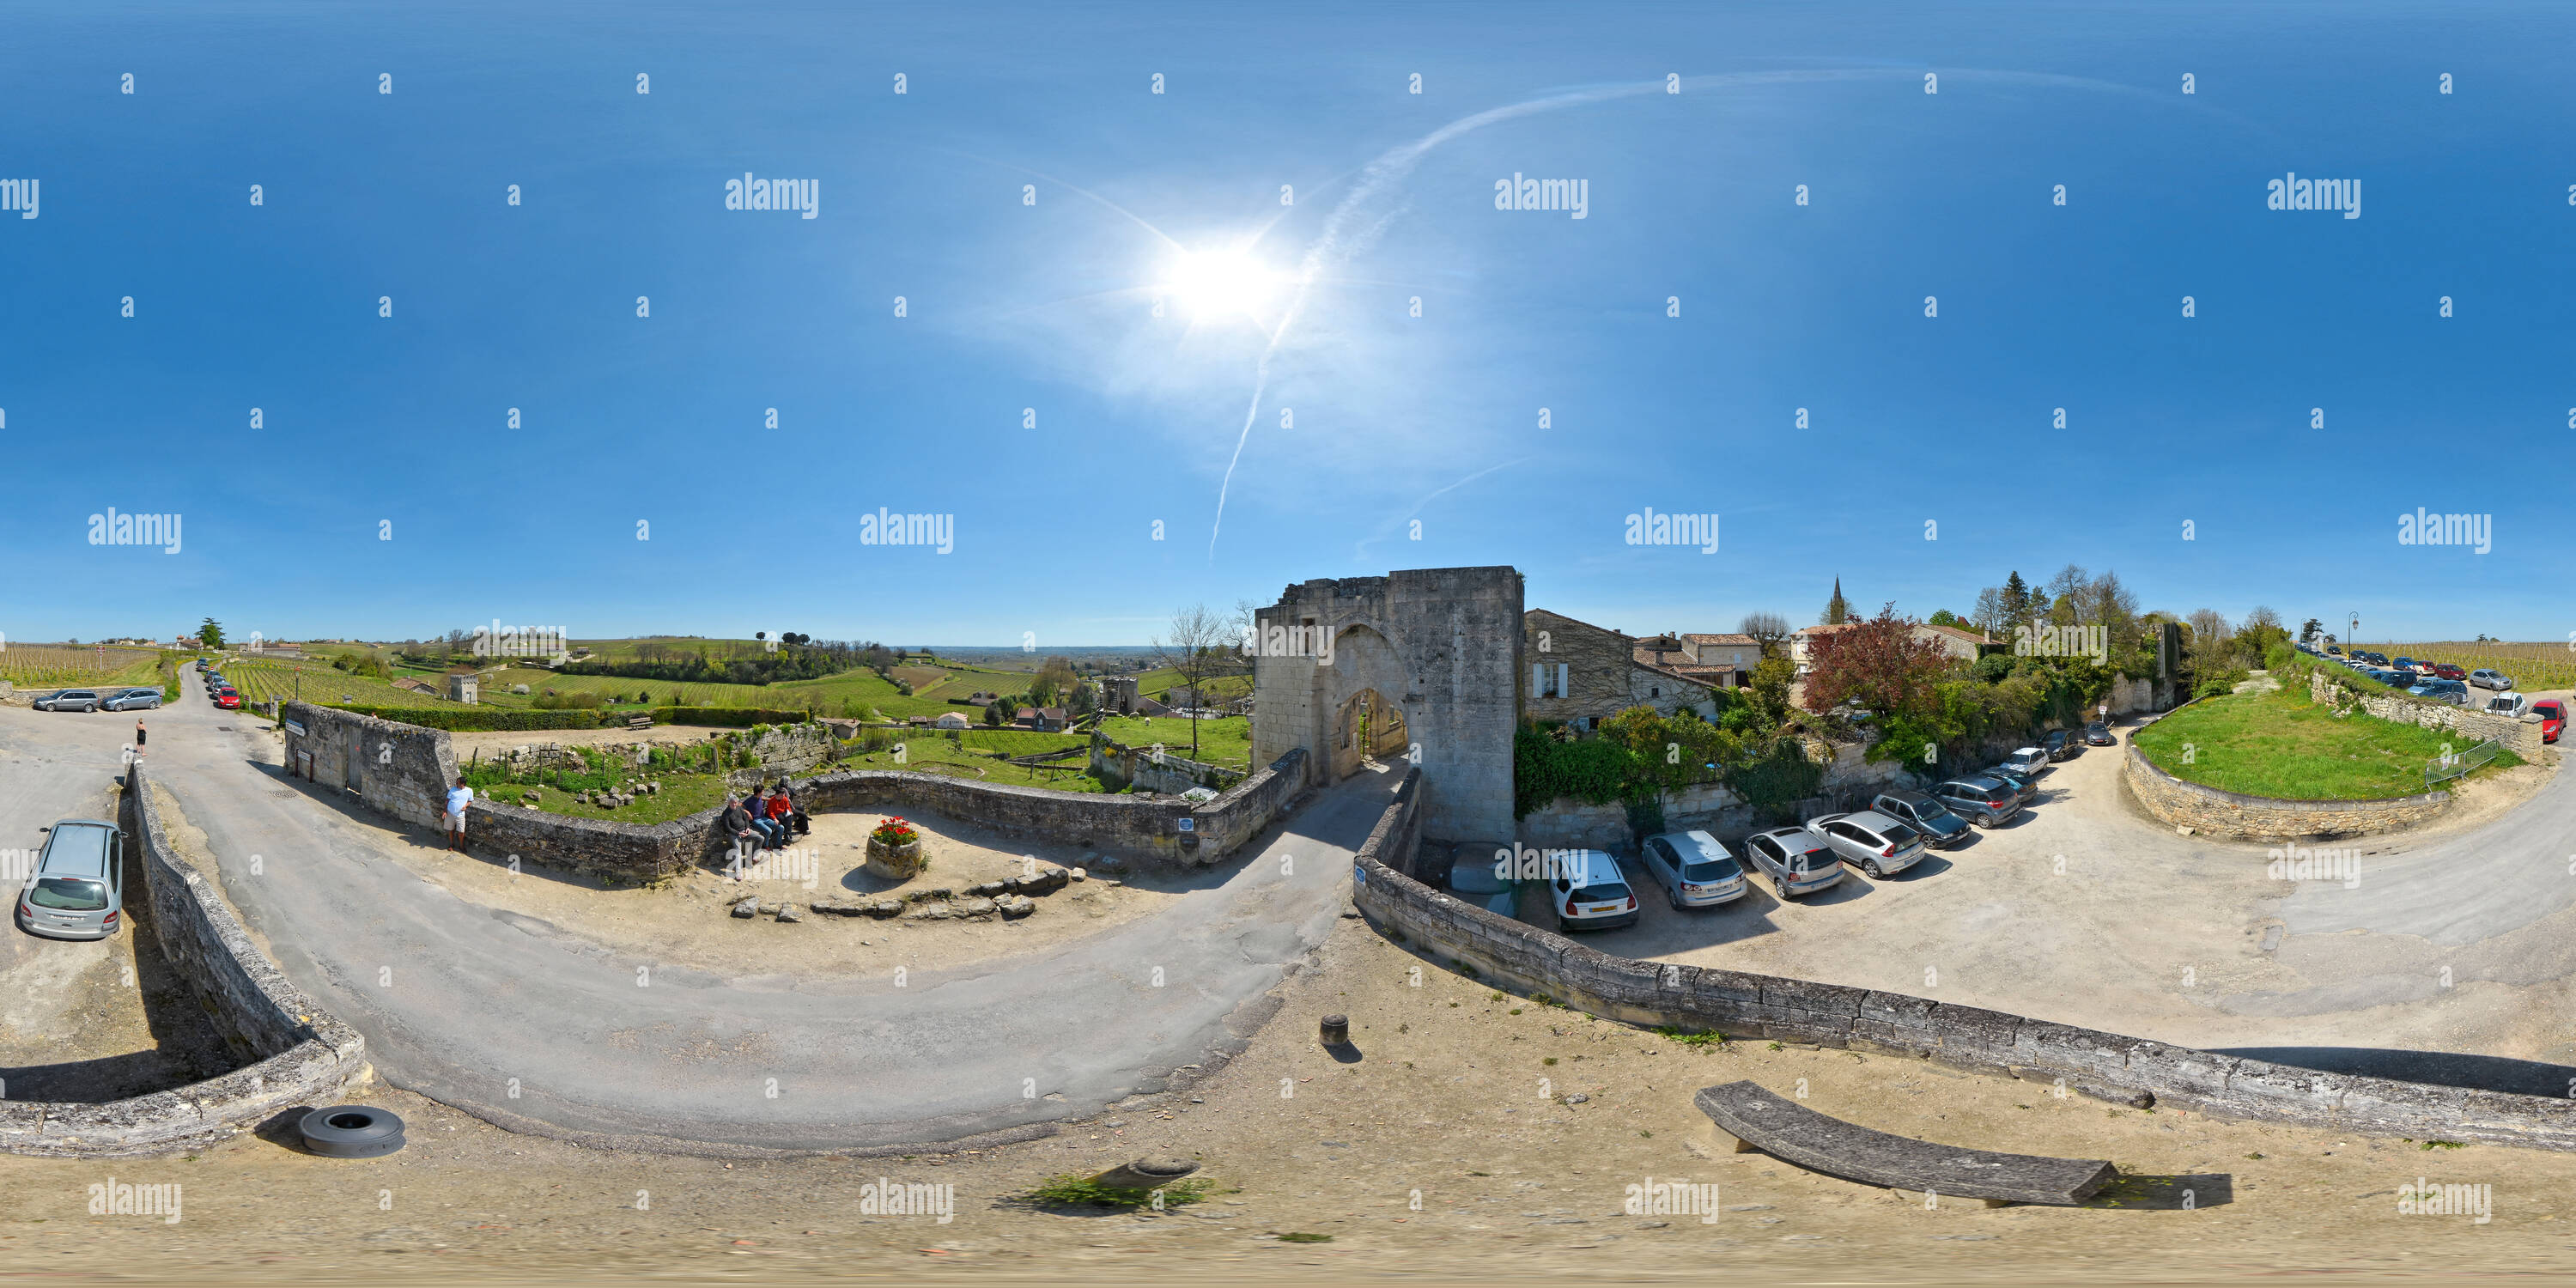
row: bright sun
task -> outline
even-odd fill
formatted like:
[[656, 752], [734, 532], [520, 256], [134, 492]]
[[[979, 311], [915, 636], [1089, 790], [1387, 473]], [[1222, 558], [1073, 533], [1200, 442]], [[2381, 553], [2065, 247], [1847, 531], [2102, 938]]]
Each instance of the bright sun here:
[[1167, 274], [1163, 290], [1178, 301], [1193, 319], [1214, 321], [1237, 316], [1250, 317], [1270, 301], [1285, 283], [1283, 275], [1242, 251], [1187, 251], [1177, 258]]

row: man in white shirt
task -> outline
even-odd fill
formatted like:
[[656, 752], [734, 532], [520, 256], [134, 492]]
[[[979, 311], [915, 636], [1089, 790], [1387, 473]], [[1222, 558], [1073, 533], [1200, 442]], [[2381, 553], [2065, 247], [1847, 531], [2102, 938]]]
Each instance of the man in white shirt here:
[[461, 775], [451, 790], [447, 793], [445, 823], [450, 850], [461, 851], [465, 850], [465, 814], [474, 794]]

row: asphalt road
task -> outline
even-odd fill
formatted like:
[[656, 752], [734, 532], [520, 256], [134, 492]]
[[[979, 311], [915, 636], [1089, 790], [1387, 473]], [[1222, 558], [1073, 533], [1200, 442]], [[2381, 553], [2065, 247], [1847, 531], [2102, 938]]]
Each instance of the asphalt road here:
[[[801, 978], [791, 973], [729, 979], [610, 952], [569, 928], [463, 899], [407, 870], [384, 847], [406, 843], [269, 767], [264, 718], [214, 709], [195, 691], [152, 717], [149, 771], [206, 834], [228, 894], [292, 979], [366, 1035], [376, 1068], [396, 1084], [511, 1126], [596, 1142], [671, 1149], [684, 1142], [762, 1149], [845, 1149], [948, 1140], [1088, 1113], [1143, 1089], [1259, 1022], [1264, 994], [1327, 933], [1342, 907], [1351, 859], [1392, 793], [1394, 775], [1363, 774], [1318, 794], [1222, 885], [1194, 892], [1164, 911], [1053, 951], [973, 968], [856, 978]], [[113, 766], [133, 720], [0, 708], [0, 752], [89, 767]]]

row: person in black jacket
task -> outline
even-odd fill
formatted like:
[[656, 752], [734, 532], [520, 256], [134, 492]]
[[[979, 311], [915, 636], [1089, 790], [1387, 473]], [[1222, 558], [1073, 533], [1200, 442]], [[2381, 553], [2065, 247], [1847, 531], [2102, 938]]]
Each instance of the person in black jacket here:
[[739, 865], [743, 856], [752, 852], [760, 843], [760, 837], [753, 827], [751, 817], [743, 799], [728, 793], [725, 809], [720, 818], [720, 825], [726, 835], [731, 836], [734, 850], [733, 879], [741, 880]]

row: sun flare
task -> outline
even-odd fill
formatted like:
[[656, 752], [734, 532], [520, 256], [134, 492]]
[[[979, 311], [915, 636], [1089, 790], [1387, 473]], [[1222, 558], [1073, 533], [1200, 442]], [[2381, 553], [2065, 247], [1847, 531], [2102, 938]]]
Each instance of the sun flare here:
[[1178, 302], [1189, 318], [1211, 321], [1237, 317], [1253, 317], [1276, 297], [1287, 281], [1284, 275], [1246, 252], [1231, 250], [1207, 250], [1181, 253], [1166, 273], [1162, 292]]

